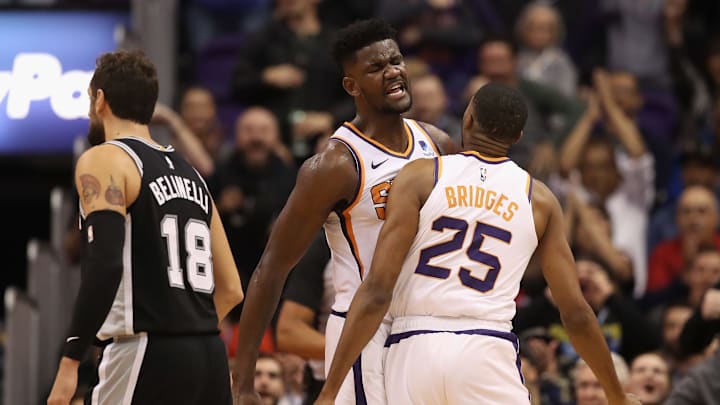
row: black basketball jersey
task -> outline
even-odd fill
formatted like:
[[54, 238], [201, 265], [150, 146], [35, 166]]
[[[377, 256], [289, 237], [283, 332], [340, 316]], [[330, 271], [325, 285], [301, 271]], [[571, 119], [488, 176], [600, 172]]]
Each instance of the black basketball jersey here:
[[141, 175], [141, 187], [136, 201], [127, 208], [126, 231], [123, 254], [123, 275], [112, 308], [97, 335], [100, 340], [143, 332], [154, 334], [199, 334], [216, 332], [218, 322], [212, 295], [214, 286], [210, 233], [212, 203], [207, 186], [197, 171], [170, 147], [162, 148], [138, 138], [122, 138], [106, 142], [122, 149], [134, 160]]

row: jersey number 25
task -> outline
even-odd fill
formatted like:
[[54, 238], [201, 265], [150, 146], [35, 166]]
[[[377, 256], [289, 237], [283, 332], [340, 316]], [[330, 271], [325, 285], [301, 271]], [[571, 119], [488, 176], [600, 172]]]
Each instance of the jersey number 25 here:
[[[484, 279], [479, 279], [471, 275], [471, 271], [461, 266], [458, 275], [462, 284], [483, 293], [487, 292], [493, 289], [502, 265], [498, 257], [481, 250], [482, 245], [486, 236], [494, 238], [506, 243], [510, 243], [512, 235], [509, 231], [478, 221], [473, 232], [473, 237], [469, 246], [466, 250], [467, 257], [471, 260], [490, 267]], [[425, 248], [421, 251], [419, 263], [414, 273], [416, 273], [440, 279], [447, 279], [451, 273], [451, 269], [429, 264], [430, 260], [435, 257], [447, 254], [463, 249], [464, 240], [469, 226], [466, 220], [443, 216], [432, 222], [432, 230], [442, 232], [446, 230], [457, 231], [451, 240]]]

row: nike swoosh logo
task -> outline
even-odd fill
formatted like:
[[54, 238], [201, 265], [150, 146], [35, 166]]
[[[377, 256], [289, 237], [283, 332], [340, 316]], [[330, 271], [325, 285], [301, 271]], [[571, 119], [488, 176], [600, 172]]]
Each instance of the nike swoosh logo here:
[[383, 164], [389, 160], [389, 158], [386, 158], [386, 159], [376, 164], [374, 163], [376, 162], [371, 162], [371, 168], [374, 169], [375, 169]]
[[80, 339], [79, 338], [79, 336], [73, 336], [71, 337], [70, 337], [66, 339], [66, 343], [68, 343], [72, 341]]

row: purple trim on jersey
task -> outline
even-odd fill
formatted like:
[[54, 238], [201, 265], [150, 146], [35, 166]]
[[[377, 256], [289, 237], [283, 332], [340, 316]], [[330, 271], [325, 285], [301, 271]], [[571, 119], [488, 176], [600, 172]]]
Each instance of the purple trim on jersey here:
[[356, 263], [357, 267], [358, 275], [362, 282], [362, 268], [359, 257], [359, 252], [356, 251], [348, 232], [345, 219], [341, 212], [337, 213], [339, 219], [342, 232], [347, 242], [352, 255]]
[[528, 195], [528, 201], [531, 202], [531, 199], [533, 187], [533, 180], [532, 176], [528, 175], [530, 176], [529, 182]]
[[458, 154], [468, 157], [472, 157], [476, 159], [487, 164], [491, 164], [495, 165], [496, 164], [500, 164], [511, 161], [509, 158], [506, 158], [501, 160], [495, 161], [484, 159], [482, 157], [475, 155], [477, 154], [461, 152]]
[[342, 139], [334, 137], [328, 139], [342, 143], [352, 155], [355, 161], [356, 169], [358, 176], [358, 180], [355, 191], [354, 196], [352, 200], [347, 203], [350, 204], [358, 198], [361, 191], [360, 189], [362, 181], [362, 177], [363, 175], [359, 156], [357, 156], [354, 150], [349, 143]]
[[340, 312], [333, 309], [331, 309], [331, 314], [342, 318], [346, 318], [347, 316], [347, 312]]
[[365, 136], [359, 133], [353, 128], [349, 125], [343, 124], [343, 127], [350, 131], [363, 141], [380, 151], [390, 156], [407, 160], [412, 156], [414, 152], [415, 142], [415, 136], [412, 130], [406, 123], [403, 123], [404, 126], [410, 134], [410, 139], [411, 145], [409, 153], [405, 156], [402, 155], [402, 152], [396, 152], [392, 153], [379, 147], [366, 139]]
[[452, 331], [440, 330], [417, 330], [404, 332], [390, 335], [387, 339], [384, 346], [388, 347], [412, 336], [425, 334], [444, 333], [451, 333], [461, 335], [482, 335], [500, 338], [510, 341], [518, 352], [518, 339], [516, 335], [510, 332], [506, 332], [488, 329], [473, 329], [471, 330]]
[[352, 368], [353, 372], [354, 381], [355, 405], [367, 405], [367, 401], [364, 389], [362, 378], [362, 374], [361, 361], [362, 355], [359, 355]]
[[439, 176], [439, 172], [438, 171], [439, 167], [439, 163], [438, 161], [439, 157], [435, 157], [434, 160], [434, 186], [437, 185], [438, 180]]

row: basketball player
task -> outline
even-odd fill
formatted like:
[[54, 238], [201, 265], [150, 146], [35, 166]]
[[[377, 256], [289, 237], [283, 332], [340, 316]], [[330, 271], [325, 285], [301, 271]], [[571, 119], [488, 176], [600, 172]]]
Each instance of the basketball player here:
[[519, 371], [518, 340], [510, 331], [521, 278], [530, 258], [536, 251], [571, 340], [599, 378], [612, 404], [640, 404], [625, 396], [615, 374], [609, 352], [592, 311], [583, 298], [563, 229], [563, 220], [559, 203], [546, 187], [506, 157], [507, 149], [518, 140], [527, 117], [527, 108], [519, 93], [507, 86], [491, 83], [478, 90], [464, 114], [463, 139], [466, 152], [455, 155], [421, 160], [408, 164], [397, 177], [388, 201], [386, 221], [381, 231], [370, 273], [357, 292], [350, 309], [325, 386], [316, 404], [332, 404], [345, 374], [389, 308], [392, 319], [392, 330], [385, 346], [389, 346], [385, 366], [385, 385], [389, 404], [529, 404], [529, 396]]
[[62, 357], [48, 405], [68, 405], [76, 389], [78, 364], [95, 338], [106, 343], [99, 365], [99, 381], [86, 400], [92, 404], [232, 404], [225, 347], [218, 335], [218, 321], [243, 299], [240, 281], [221, 222], [205, 183], [195, 169], [170, 147], [162, 147], [151, 138], [148, 127], [158, 95], [158, 82], [155, 68], [142, 53], [121, 51], [101, 55], [88, 90], [90, 98], [90, 127], [88, 137], [92, 146], [77, 162], [75, 180], [80, 199], [84, 252], [82, 260], [82, 279]]
[[[448, 135], [434, 127], [402, 118], [401, 114], [411, 107], [411, 97], [403, 57], [394, 38], [395, 32], [386, 24], [378, 20], [369, 20], [352, 24], [339, 32], [333, 47], [334, 57], [344, 71], [343, 88], [354, 98], [357, 114], [353, 121], [344, 124], [332, 136], [326, 149], [304, 163], [299, 172], [296, 185], [278, 218], [263, 255], [251, 280], [239, 327], [240, 334], [234, 371], [234, 390], [240, 404], [255, 404], [260, 402], [253, 390], [253, 372], [263, 331], [270, 321], [289, 271], [298, 262], [323, 224], [332, 254], [331, 264], [336, 295], [332, 312], [326, 328], [326, 358], [331, 360], [348, 305], [369, 268], [378, 234], [385, 217], [385, 203], [391, 183], [402, 166], [415, 159], [436, 156], [452, 147]], [[387, 331], [381, 329], [345, 379], [337, 404], [385, 404], [382, 371], [383, 346]]]

